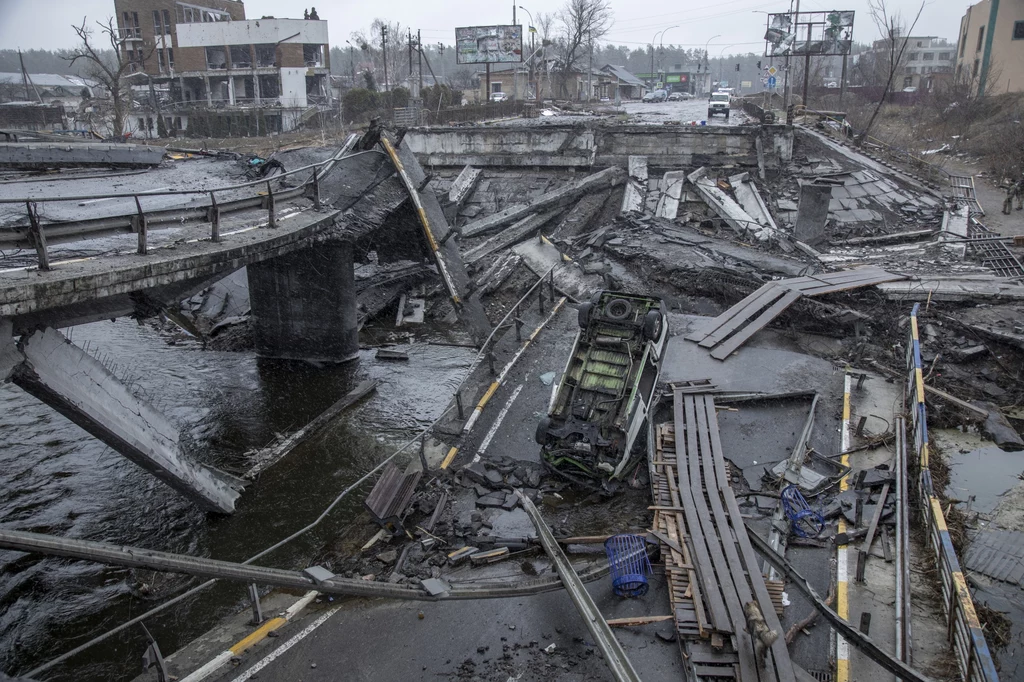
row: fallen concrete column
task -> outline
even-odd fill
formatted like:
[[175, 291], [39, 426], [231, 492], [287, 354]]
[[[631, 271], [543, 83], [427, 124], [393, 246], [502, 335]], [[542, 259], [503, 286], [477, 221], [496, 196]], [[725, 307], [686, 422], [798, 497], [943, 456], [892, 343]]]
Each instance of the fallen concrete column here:
[[256, 350], [261, 357], [282, 359], [344, 362], [355, 358], [358, 352], [357, 292], [354, 279], [352, 244], [336, 240], [313, 244], [308, 248], [247, 266], [247, 270]]
[[636, 213], [640, 214], [644, 212], [648, 189], [649, 176], [646, 156], [629, 156], [628, 161], [628, 176], [620, 212], [621, 214]]
[[683, 171], [670, 171], [665, 173], [662, 182], [662, 194], [659, 199], [656, 211], [657, 217], [669, 220], [675, 220], [678, 214], [678, 208], [687, 174]]
[[832, 190], [832, 185], [826, 184], [806, 183], [801, 186], [801, 190], [794, 234], [794, 238], [811, 246], [817, 246], [826, 240], [825, 225], [827, 219]]
[[448, 221], [454, 224], [459, 210], [463, 204], [476, 187], [482, 173], [480, 169], [467, 165], [460, 173], [450, 187], [448, 198], [448, 203], [445, 207], [445, 215]]
[[1024, 301], [1024, 286], [1013, 284], [992, 276], [973, 277], [942, 277], [937, 276], [911, 280], [885, 283], [876, 285], [888, 300], [907, 301], [924, 301], [928, 300], [947, 301], [977, 301], [982, 300], [1011, 302], [1016, 301]]
[[[174, 489], [190, 498], [207, 511], [231, 513], [238, 495], [237, 482], [188, 458], [181, 450], [178, 429], [151, 405], [137, 397], [101, 363], [72, 344], [57, 330], [47, 329], [23, 338], [17, 347], [5, 341], [0, 347], [0, 376], [11, 381], [132, 461], [152, 473]], [[6, 320], [0, 329], [0, 334], [11, 329]]]
[[465, 237], [475, 237], [489, 233], [516, 222], [530, 214], [542, 210], [566, 205], [584, 194], [608, 187], [615, 186], [625, 181], [627, 173], [618, 167], [611, 167], [541, 196], [526, 204], [515, 205], [478, 221], [468, 224], [461, 229], [461, 234]]
[[131, 167], [152, 166], [160, 164], [166, 151], [162, 147], [103, 143], [92, 144], [74, 143], [57, 144], [49, 143], [0, 143], [0, 168], [39, 169], [58, 167], [87, 167], [91, 166], [112, 167]]

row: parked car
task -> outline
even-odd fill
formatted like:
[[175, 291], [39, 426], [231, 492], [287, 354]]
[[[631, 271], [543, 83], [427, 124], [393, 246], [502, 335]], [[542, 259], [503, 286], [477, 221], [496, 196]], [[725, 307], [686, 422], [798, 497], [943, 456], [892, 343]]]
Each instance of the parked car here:
[[668, 94], [666, 90], [658, 89], [645, 94], [642, 99], [643, 102], [665, 102], [668, 98]]
[[708, 118], [712, 118], [715, 114], [723, 114], [727, 120], [730, 116], [731, 96], [728, 92], [717, 91], [711, 94], [709, 101]]
[[569, 474], [614, 479], [627, 475], [632, 447], [641, 433], [653, 400], [668, 339], [668, 328], [664, 304], [660, 299], [614, 291], [600, 291], [579, 308], [578, 319], [580, 329], [562, 375], [553, 387], [547, 416], [540, 420], [536, 433], [536, 441], [543, 446], [542, 457], [549, 466]]
[[502, 92], [493, 92], [490, 97], [490, 102], [501, 102], [508, 101], [510, 98], [506, 93]]

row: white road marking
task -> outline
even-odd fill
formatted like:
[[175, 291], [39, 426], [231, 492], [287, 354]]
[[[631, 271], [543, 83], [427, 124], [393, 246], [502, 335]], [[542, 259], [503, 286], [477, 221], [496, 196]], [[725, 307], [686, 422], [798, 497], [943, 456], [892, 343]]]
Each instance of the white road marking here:
[[265, 668], [272, 662], [316, 629], [325, 622], [339, 610], [341, 606], [337, 606], [326, 612], [305, 628], [240, 675], [231, 682], [243, 682]]
[[525, 384], [519, 384], [516, 388], [498, 415], [490, 430], [487, 433], [472, 461], [474, 463], [480, 461], [481, 457], [489, 446], [497, 431], [510, 409], [512, 405], [522, 390]]

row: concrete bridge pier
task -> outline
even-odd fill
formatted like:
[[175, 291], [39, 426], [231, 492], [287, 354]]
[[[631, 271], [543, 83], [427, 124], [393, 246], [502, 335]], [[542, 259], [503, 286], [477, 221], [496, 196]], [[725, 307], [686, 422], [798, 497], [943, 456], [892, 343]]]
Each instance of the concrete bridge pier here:
[[310, 247], [257, 263], [250, 264], [247, 268], [256, 353], [265, 358], [343, 362], [354, 359], [358, 352], [358, 331], [357, 302], [353, 265], [353, 245], [350, 241], [326, 240], [314, 242]]
[[236, 479], [193, 461], [182, 452], [179, 441], [179, 430], [152, 405], [136, 396], [103, 364], [74, 345], [57, 330], [48, 328], [25, 336], [16, 344], [12, 337], [13, 323], [8, 319], [0, 319], [0, 382], [11, 381], [179, 492], [190, 498], [205, 510], [227, 514], [232, 512], [241, 487]]

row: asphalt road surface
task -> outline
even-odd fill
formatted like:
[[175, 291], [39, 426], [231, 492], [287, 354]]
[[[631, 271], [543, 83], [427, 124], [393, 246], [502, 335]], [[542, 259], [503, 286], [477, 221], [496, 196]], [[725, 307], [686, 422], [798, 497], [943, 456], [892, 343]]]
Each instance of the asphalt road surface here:
[[653, 124], [658, 125], [670, 122], [678, 122], [684, 124], [705, 121], [707, 125], [738, 125], [751, 122], [750, 118], [738, 107], [732, 109], [728, 119], [720, 115], [709, 119], [707, 115], [708, 103], [707, 99], [699, 96], [691, 100], [658, 102], [660, 103], [624, 102], [622, 107], [626, 113], [630, 115], [629, 124]]

